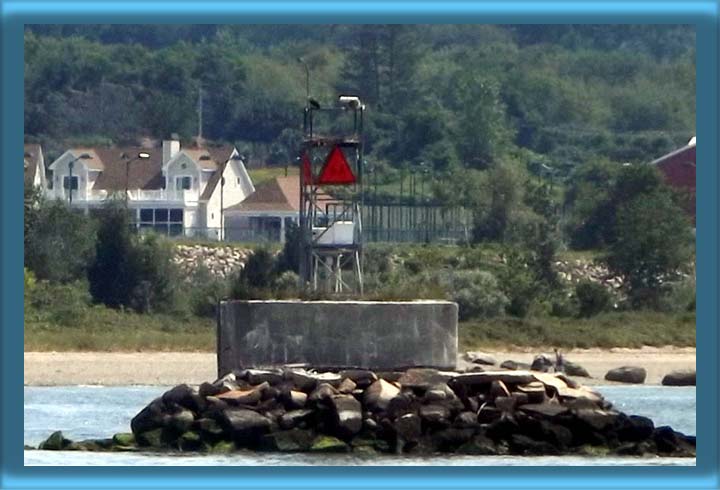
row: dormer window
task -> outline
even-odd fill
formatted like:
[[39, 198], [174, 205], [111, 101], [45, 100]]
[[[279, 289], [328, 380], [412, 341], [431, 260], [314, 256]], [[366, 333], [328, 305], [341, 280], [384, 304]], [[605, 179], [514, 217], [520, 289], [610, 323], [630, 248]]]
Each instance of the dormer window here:
[[190, 190], [192, 186], [192, 177], [188, 176], [183, 176], [179, 177], [176, 177], [176, 189], [181, 190]]
[[72, 189], [73, 190], [77, 190], [78, 188], [78, 177], [76, 176], [68, 177], [70, 176], [65, 176], [63, 180], [63, 188], [66, 190]]

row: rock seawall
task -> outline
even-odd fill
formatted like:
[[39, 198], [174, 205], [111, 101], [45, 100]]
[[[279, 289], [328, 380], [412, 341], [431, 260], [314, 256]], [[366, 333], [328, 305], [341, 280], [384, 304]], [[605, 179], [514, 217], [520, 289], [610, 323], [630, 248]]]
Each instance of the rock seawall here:
[[668, 427], [655, 427], [651, 419], [621, 413], [595, 391], [578, 385], [563, 375], [530, 371], [478, 370], [464, 373], [422, 369], [380, 373], [366, 370], [350, 370], [323, 373], [288, 368], [275, 370], [244, 370], [231, 373], [211, 383], [204, 383], [197, 388], [180, 384], [153, 401], [134, 417], [131, 423], [132, 434], [116, 434], [112, 439], [72, 442], [55, 432], [39, 449], [92, 450], [157, 450], [227, 452], [239, 449], [286, 451], [377, 453], [449, 453], [491, 455], [557, 455], [561, 454], [695, 456], [695, 437], [681, 434]]

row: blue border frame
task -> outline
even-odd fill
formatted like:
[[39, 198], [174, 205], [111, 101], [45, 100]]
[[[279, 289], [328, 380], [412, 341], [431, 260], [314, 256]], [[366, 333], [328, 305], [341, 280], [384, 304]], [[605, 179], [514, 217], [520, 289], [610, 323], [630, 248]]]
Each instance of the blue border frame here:
[[[0, 193], [2, 220], [0, 248], [1, 390], [0, 488], [203, 488], [209, 486], [231, 488], [414, 488], [564, 488], [720, 488], [718, 473], [718, 307], [718, 202], [716, 193], [718, 189], [718, 0], [696, 1], [588, 1], [508, 1], [504, 2], [424, 1], [280, 1], [232, 3], [220, 0], [199, 2], [167, 1], [38, 1], [2, 0], [2, 95]], [[22, 194], [20, 166], [12, 163], [21, 160], [23, 133], [23, 27], [25, 23], [245, 23], [694, 23], [697, 29], [697, 132], [699, 141], [697, 187], [697, 287], [698, 423], [699, 427], [697, 467], [532, 468], [456, 467], [451, 470], [435, 467], [404, 468], [244, 467], [222, 468], [24, 468], [21, 448], [23, 439], [22, 417], [23, 383], [18, 373], [23, 365], [22, 300]]]

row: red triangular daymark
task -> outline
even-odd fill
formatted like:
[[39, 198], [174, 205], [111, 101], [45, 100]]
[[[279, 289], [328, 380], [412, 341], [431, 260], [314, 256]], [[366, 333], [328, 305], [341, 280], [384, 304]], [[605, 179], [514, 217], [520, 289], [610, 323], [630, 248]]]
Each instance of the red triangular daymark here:
[[305, 185], [311, 185], [313, 180], [312, 177], [311, 167], [311, 163], [307, 153], [304, 153], [301, 160], [301, 166], [302, 178]]
[[317, 185], [346, 185], [355, 183], [356, 179], [342, 151], [339, 146], [334, 146], [328, 156], [317, 180]]

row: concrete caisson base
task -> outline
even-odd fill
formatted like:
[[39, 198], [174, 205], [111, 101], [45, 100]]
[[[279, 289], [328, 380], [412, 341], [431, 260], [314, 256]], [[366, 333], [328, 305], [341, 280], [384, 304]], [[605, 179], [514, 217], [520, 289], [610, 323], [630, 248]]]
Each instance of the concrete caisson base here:
[[445, 301], [376, 302], [372, 301], [238, 301], [220, 302], [217, 331], [218, 372], [221, 377], [234, 369], [299, 364], [325, 368], [344, 368], [395, 369], [418, 366], [451, 369], [456, 365], [458, 335], [457, 324], [458, 308], [456, 303]]

